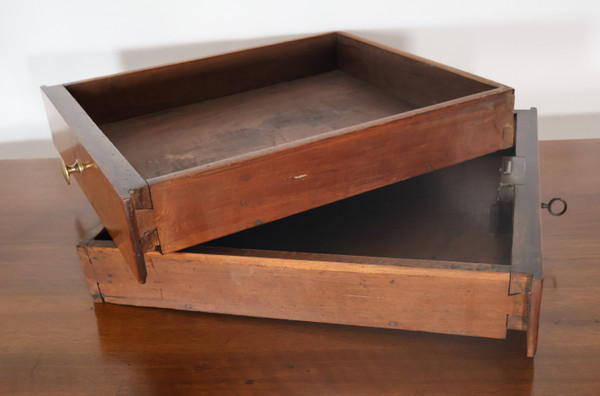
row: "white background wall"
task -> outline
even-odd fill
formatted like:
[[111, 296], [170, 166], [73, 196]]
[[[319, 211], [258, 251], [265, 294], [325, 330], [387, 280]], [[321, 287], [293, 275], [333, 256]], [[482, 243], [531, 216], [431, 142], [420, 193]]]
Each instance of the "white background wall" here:
[[56, 84], [232, 50], [325, 31], [344, 30], [510, 85], [516, 89], [516, 108], [538, 107], [540, 117], [540, 138], [545, 139], [600, 137], [600, 1], [503, 0], [496, 2], [477, 0], [427, 1], [346, 0], [342, 1], [312, 0], [192, 1], [174, 0], [166, 1], [132, 0], [77, 1], [59, 0], [48, 1], [0, 0], [0, 158], [57, 156], [52, 147], [38, 86]]

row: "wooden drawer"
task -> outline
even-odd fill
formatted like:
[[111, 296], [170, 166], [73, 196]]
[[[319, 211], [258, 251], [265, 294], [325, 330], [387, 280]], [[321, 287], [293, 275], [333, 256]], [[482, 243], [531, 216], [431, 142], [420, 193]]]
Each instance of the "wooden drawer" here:
[[95, 301], [103, 302], [262, 317], [367, 326], [500, 338], [505, 337], [507, 329], [528, 331], [528, 356], [535, 354], [543, 275], [541, 257], [536, 110], [517, 111], [516, 143], [514, 147], [420, 176], [174, 253], [147, 252], [148, 273], [146, 285], [139, 284], [106, 231], [95, 231], [77, 247]]
[[514, 89], [343, 33], [333, 33], [198, 60], [63, 85], [42, 88], [54, 141], [64, 161], [76, 171], [74, 175], [140, 283], [146, 279], [145, 252], [156, 250], [168, 253], [279, 219], [514, 145], [513, 107]]

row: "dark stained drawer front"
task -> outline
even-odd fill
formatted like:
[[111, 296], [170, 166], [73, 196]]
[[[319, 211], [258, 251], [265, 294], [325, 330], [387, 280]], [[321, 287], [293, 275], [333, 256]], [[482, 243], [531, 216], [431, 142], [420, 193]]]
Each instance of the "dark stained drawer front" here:
[[197, 60], [42, 89], [56, 146], [94, 207], [135, 275], [142, 283], [145, 279], [145, 252], [157, 250], [168, 253], [277, 220], [374, 189], [514, 146], [513, 88], [343, 33], [333, 33]]
[[63, 160], [63, 165], [73, 166], [80, 171], [68, 176], [75, 178], [120, 250], [136, 278], [143, 280], [146, 276], [142, 245], [143, 234], [140, 235], [135, 217], [135, 209], [152, 208], [146, 183], [93, 123], [64, 86], [42, 87], [45, 106], [54, 142]]
[[517, 138], [515, 147], [436, 171], [173, 253], [147, 252], [148, 276], [145, 286], [136, 282], [118, 250], [105, 232], [95, 231], [77, 247], [93, 294], [99, 302], [309, 321], [500, 338], [505, 338], [507, 329], [526, 331], [528, 335], [527, 356], [535, 355], [541, 297], [542, 272], [539, 209], [536, 110], [517, 111]]

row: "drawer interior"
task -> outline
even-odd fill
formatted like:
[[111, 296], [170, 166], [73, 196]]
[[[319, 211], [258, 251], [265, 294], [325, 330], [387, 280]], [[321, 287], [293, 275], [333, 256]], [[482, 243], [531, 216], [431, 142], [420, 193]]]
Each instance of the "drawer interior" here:
[[66, 88], [104, 133], [143, 178], [149, 179], [200, 166], [209, 167], [310, 139], [317, 139], [335, 131], [345, 130], [413, 110], [497, 88], [492, 84], [457, 73], [428, 61], [395, 52], [340, 34], [330, 34], [209, 58], [71, 84]]
[[[328, 255], [344, 255], [346, 260], [361, 262], [379, 262], [365, 258], [388, 258], [511, 265], [513, 210], [502, 210], [497, 201], [503, 155], [513, 155], [506, 150], [429, 173], [250, 229], [186, 249], [185, 252], [281, 257], [290, 257], [289, 253], [303, 253], [304, 258], [329, 261]], [[108, 238], [106, 233], [97, 238]]]
[[242, 93], [204, 101], [159, 112], [101, 125], [103, 131], [140, 174], [146, 179], [197, 166], [207, 165], [257, 151], [370, 121], [413, 109], [414, 105], [388, 95], [383, 90], [339, 70], [335, 70]]

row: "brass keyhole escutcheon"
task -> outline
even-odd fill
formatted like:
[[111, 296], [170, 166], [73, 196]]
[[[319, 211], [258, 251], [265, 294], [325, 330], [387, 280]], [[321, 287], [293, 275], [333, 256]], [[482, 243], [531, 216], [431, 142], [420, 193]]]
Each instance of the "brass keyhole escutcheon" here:
[[70, 185], [70, 174], [77, 173], [82, 174], [85, 170], [93, 165], [90, 163], [85, 163], [76, 158], [74, 165], [67, 165], [61, 158], [61, 167], [62, 173], [68, 185]]

